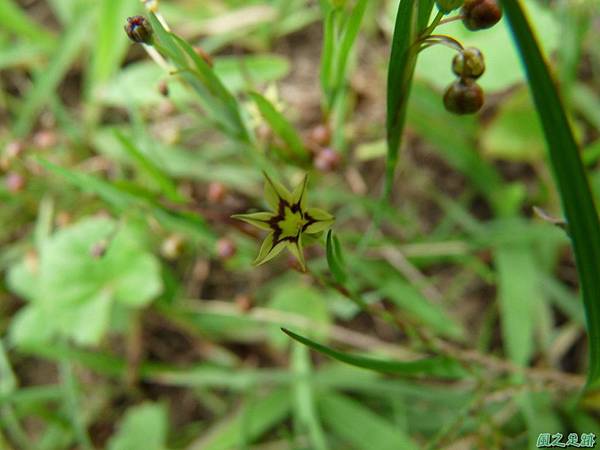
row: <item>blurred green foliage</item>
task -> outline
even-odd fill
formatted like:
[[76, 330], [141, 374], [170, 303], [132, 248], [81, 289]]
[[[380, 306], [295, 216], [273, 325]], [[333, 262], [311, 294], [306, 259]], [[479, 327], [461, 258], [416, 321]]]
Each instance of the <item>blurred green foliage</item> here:
[[[154, 17], [138, 0], [52, 0], [30, 3], [0, 0], [0, 435], [0, 449], [286, 449], [531, 448], [540, 432], [599, 432], [597, 397], [577, 401], [587, 368], [584, 313], [567, 234], [531, 213], [534, 205], [561, 219], [561, 206], [547, 163], [542, 129], [506, 21], [486, 31], [470, 32], [457, 20], [436, 29], [484, 52], [487, 69], [481, 80], [488, 100], [480, 116], [456, 117], [443, 110], [442, 92], [452, 78], [450, 49], [437, 45], [419, 54], [410, 97], [391, 79], [401, 101], [406, 101], [406, 124], [388, 205], [380, 202], [385, 170], [386, 71], [399, 1], [164, 0]], [[581, 149], [596, 201], [600, 198], [600, 84], [599, 13], [596, 1], [522, 1], [555, 74]], [[310, 171], [309, 204], [336, 213], [335, 229], [306, 251], [308, 273], [301, 273], [282, 257], [258, 269], [251, 266], [263, 236], [238, 225], [231, 215], [265, 209], [262, 170], [292, 187]], [[153, 25], [157, 41], [150, 53], [128, 42], [122, 24], [132, 14], [144, 14]], [[430, 24], [437, 12], [432, 0], [417, 9], [415, 20]]]

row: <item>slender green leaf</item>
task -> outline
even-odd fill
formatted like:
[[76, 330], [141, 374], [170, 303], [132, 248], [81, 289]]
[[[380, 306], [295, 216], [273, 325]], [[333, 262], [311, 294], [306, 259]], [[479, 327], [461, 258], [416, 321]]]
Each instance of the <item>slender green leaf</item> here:
[[[331, 92], [331, 78], [334, 70], [335, 58], [335, 32], [336, 16], [340, 12], [333, 7], [327, 14], [324, 24], [324, 30], [323, 45], [321, 59], [321, 69], [320, 73], [321, 87], [326, 96], [330, 98]], [[328, 100], [329, 106], [331, 105], [331, 100]]]
[[238, 102], [223, 84], [206, 61], [184, 40], [172, 33], [165, 30], [155, 15], [151, 13], [150, 20], [153, 28], [158, 38], [154, 40], [153, 46], [161, 53], [171, 59], [177, 69], [177, 73], [198, 93], [203, 107], [206, 111], [222, 128], [224, 132], [234, 139], [245, 142], [249, 141], [248, 132], [242, 120]]
[[464, 371], [460, 365], [455, 360], [444, 357], [437, 357], [426, 358], [414, 361], [397, 361], [376, 359], [345, 353], [338, 351], [282, 328], [282, 331], [292, 338], [312, 348], [317, 351], [333, 358], [351, 365], [379, 372], [409, 376], [420, 375], [429, 375], [447, 378], [459, 378], [464, 376]]
[[296, 157], [303, 161], [307, 160], [309, 156], [308, 150], [305, 148], [301, 138], [296, 130], [290, 122], [272, 105], [270, 101], [260, 94], [256, 92], [252, 92], [248, 95], [253, 99], [261, 114], [274, 131], [286, 144]]
[[310, 358], [309, 348], [295, 341], [292, 350], [292, 366], [294, 373], [298, 377], [295, 382], [293, 387], [293, 391], [295, 399], [295, 405], [294, 412], [300, 427], [298, 433], [308, 433], [314, 450], [327, 450], [328, 448], [324, 432], [321, 425], [315, 403], [317, 398], [315, 394], [314, 384], [312, 380], [313, 375]]
[[291, 408], [291, 398], [289, 390], [287, 388], [277, 390], [262, 398], [247, 402], [234, 416], [218, 424], [214, 430], [210, 430], [197, 441], [189, 446], [189, 450], [230, 450], [244, 448], [242, 440], [253, 441], [286, 418]]
[[5, 30], [13, 32], [28, 40], [36, 42], [45, 46], [51, 47], [55, 42], [55, 37], [40, 24], [34, 22], [24, 13], [22, 8], [13, 0], [0, 0], [0, 23]]
[[124, 149], [131, 157], [141, 170], [148, 174], [156, 183], [164, 194], [172, 201], [179, 203], [183, 203], [183, 198], [177, 189], [177, 187], [165, 173], [139, 150], [129, 138], [117, 130], [115, 134], [117, 138], [121, 143]]
[[344, 285], [347, 280], [347, 275], [344, 263], [341, 257], [341, 249], [336, 236], [333, 236], [333, 231], [329, 230], [327, 235], [326, 250], [327, 262], [332, 273], [337, 282]]
[[429, 0], [421, 2], [414, 0], [401, 0], [398, 9], [392, 42], [388, 75], [387, 100], [387, 118], [386, 122], [388, 150], [386, 165], [386, 174], [384, 196], [389, 197], [392, 190], [394, 173], [398, 158], [402, 135], [404, 128], [408, 101], [418, 53], [419, 46], [415, 45], [420, 31], [426, 27], [426, 23], [433, 7], [433, 2]]
[[196, 213], [185, 211], [171, 211], [161, 205], [145, 192], [132, 191], [87, 174], [67, 169], [38, 158], [39, 163], [49, 170], [63, 177], [72, 184], [85, 192], [90, 192], [99, 196], [105, 201], [119, 211], [129, 210], [133, 207], [147, 208], [161, 221], [167, 226], [186, 231], [207, 243], [214, 243], [216, 237], [202, 217]]
[[126, 50], [128, 41], [122, 25], [124, 18], [130, 15], [135, 11], [134, 4], [126, 0], [101, 0], [99, 7], [99, 12], [96, 25], [97, 35], [93, 41], [94, 49], [92, 56], [90, 69], [86, 73], [88, 89], [92, 91], [97, 87], [107, 82], [117, 69]]
[[550, 160], [571, 234], [585, 308], [590, 349], [588, 376], [588, 388], [597, 388], [600, 384], [600, 290], [597, 285], [600, 262], [600, 226], [585, 171], [579, 154], [578, 147], [556, 88], [554, 81], [521, 6], [520, 2], [512, 0], [501, 0], [524, 64], [548, 145]]
[[504, 346], [507, 356], [517, 365], [526, 366], [534, 351], [534, 330], [539, 316], [538, 310], [543, 304], [542, 294], [538, 268], [531, 247], [526, 244], [516, 243], [518, 244], [506, 244], [495, 250], [495, 264], [497, 268], [499, 283], [499, 305]]
[[346, 71], [349, 55], [352, 48], [358, 35], [368, 1], [364, 0], [358, 0], [351, 13], [340, 40], [336, 66], [336, 79], [335, 83], [336, 87], [340, 85], [346, 77]]
[[38, 72], [34, 77], [34, 82], [30, 90], [26, 93], [23, 105], [16, 122], [14, 129], [15, 135], [22, 136], [28, 133], [32, 128], [37, 115], [45, 104], [51, 97], [53, 92], [69, 69], [83, 46], [89, 33], [89, 28], [91, 17], [89, 13], [79, 18], [68, 30], [57, 44], [55, 53], [51, 56], [49, 66], [45, 69]]
[[324, 421], [336, 434], [352, 445], [351, 449], [362, 450], [370, 449], [377, 450], [413, 450], [419, 448], [411, 439], [409, 435], [399, 427], [365, 407], [356, 401], [338, 394], [328, 393], [319, 400], [319, 407]]

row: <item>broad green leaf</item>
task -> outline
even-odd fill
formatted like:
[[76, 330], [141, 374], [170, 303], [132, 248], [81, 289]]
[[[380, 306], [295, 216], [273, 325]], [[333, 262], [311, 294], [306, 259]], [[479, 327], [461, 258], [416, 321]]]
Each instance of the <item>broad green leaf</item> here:
[[314, 349], [319, 352], [338, 360], [351, 365], [379, 372], [406, 376], [425, 375], [435, 376], [447, 378], [460, 378], [464, 375], [464, 371], [458, 362], [452, 359], [444, 357], [434, 357], [426, 358], [414, 361], [396, 361], [370, 358], [341, 352], [325, 346], [309, 339], [282, 328], [282, 331], [295, 340]]
[[[140, 240], [141, 230], [107, 219], [98, 218], [85, 220], [59, 231], [44, 242], [40, 250], [39, 275], [30, 277], [37, 284], [25, 293], [33, 296], [29, 299], [31, 303], [22, 310], [13, 326], [12, 335], [21, 344], [47, 339], [53, 333], [63, 334], [82, 344], [97, 344], [107, 331], [112, 303], [116, 302], [129, 307], [141, 307], [151, 301], [162, 289], [159, 264], [152, 255], [144, 251], [143, 244]], [[8, 276], [14, 280], [22, 276], [23, 266], [15, 266], [16, 273]], [[35, 329], [43, 317], [53, 317], [43, 328]], [[94, 250], [101, 245], [103, 250]]]
[[168, 421], [167, 412], [164, 406], [157, 404], [149, 403], [145, 403], [128, 409], [123, 419], [119, 425], [116, 434], [112, 436], [108, 443], [108, 450], [166, 450], [166, 441], [168, 430]]

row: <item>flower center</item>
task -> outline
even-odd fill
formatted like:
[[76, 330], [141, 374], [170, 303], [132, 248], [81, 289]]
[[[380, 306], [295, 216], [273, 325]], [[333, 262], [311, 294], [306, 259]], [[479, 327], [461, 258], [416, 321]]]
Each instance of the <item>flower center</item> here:
[[307, 222], [304, 218], [301, 211], [293, 212], [287, 205], [284, 209], [283, 219], [278, 222], [278, 226], [280, 227], [281, 231], [281, 238], [293, 237], [297, 237], [300, 233], [302, 229]]

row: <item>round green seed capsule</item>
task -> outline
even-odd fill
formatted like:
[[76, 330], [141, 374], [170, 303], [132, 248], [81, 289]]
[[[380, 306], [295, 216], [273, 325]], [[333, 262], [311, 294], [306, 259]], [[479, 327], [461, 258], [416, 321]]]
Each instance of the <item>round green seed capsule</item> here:
[[447, 89], [444, 96], [444, 106], [448, 111], [458, 115], [473, 114], [480, 110], [484, 102], [484, 94], [482, 88], [472, 79], [467, 78], [460, 79], [451, 84]]
[[472, 47], [466, 48], [455, 56], [452, 62], [452, 70], [459, 78], [468, 78], [477, 79], [485, 72], [485, 64], [483, 55], [479, 49]]

